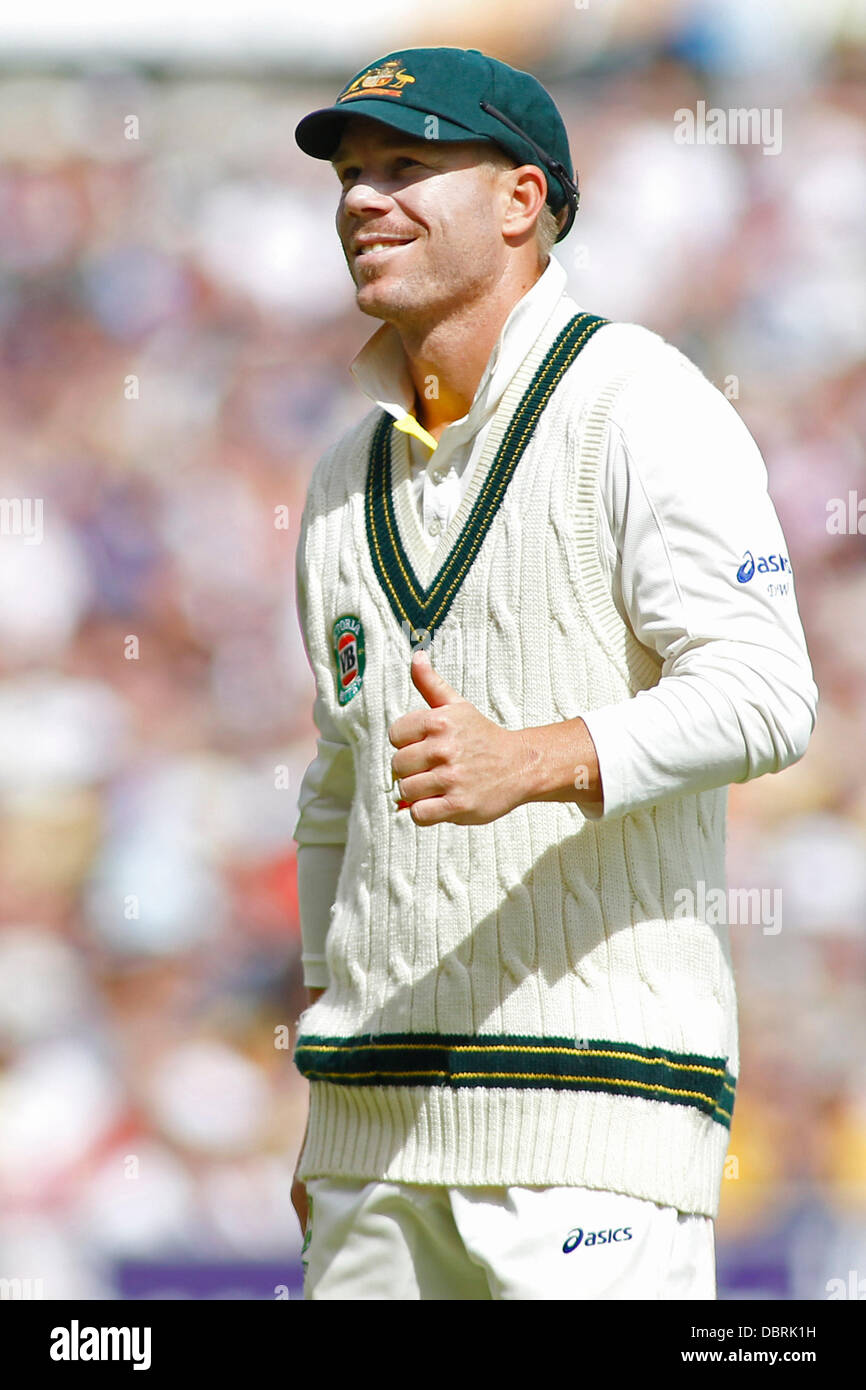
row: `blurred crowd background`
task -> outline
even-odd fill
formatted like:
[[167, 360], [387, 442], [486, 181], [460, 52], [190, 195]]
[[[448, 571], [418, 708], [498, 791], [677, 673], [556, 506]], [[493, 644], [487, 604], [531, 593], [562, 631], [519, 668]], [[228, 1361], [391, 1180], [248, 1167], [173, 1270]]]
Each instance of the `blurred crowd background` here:
[[[866, 1298], [866, 536], [828, 530], [828, 503], [866, 499], [866, 21], [859, 5], [568, 4], [543, 0], [527, 34], [524, 10], [510, 3], [420, 8], [315, 42], [315, 15], [304, 13], [271, 53], [214, 53], [206, 63], [118, 51], [3, 54], [0, 78], [0, 726], [0, 1279], [30, 1280], [43, 1298], [270, 1297], [278, 1284], [299, 1296], [301, 1238], [289, 1193], [306, 1117], [306, 1084], [291, 1064], [295, 1022], [304, 1006], [292, 836], [299, 782], [314, 752], [313, 689], [294, 610], [294, 553], [307, 480], [325, 445], [368, 409], [346, 366], [378, 324], [359, 315], [333, 227], [337, 185], [329, 166], [302, 156], [293, 127], [373, 57], [413, 43], [474, 46], [537, 73], [567, 120], [583, 198], [575, 229], [557, 249], [580, 307], [647, 325], [679, 345], [732, 400], [761, 446], [786, 539], [822, 704], [806, 757], [787, 772], [730, 790], [729, 884], [781, 890], [781, 929], [733, 925], [743, 1059], [718, 1231], [720, 1298]], [[782, 146], [675, 143], [674, 112], [706, 106], [781, 110]]]

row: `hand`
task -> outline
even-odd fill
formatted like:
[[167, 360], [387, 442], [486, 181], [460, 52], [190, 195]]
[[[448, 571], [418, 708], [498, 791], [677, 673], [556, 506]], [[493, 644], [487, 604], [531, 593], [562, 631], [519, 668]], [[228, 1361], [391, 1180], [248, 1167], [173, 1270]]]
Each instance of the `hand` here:
[[416, 824], [427, 825], [443, 822], [465, 825], [484, 825], [508, 813], [524, 800], [521, 774], [526, 754], [521, 732], [505, 730], [486, 717], [436, 673], [426, 651], [420, 647], [411, 655], [411, 680], [430, 707], [403, 715], [389, 727], [389, 741], [399, 750], [392, 758], [392, 774], [399, 779], [401, 796]]
[[296, 1175], [296, 1169], [291, 1190], [291, 1200], [300, 1224], [302, 1235], [305, 1235], [308, 1219], [308, 1200], [306, 1186]]

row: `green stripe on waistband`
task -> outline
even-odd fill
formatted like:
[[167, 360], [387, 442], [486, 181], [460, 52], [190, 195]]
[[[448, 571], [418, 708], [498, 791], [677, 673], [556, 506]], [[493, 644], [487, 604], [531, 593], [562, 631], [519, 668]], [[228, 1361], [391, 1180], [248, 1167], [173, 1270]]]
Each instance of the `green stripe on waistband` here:
[[555, 1038], [394, 1033], [343, 1038], [304, 1034], [296, 1042], [295, 1063], [307, 1080], [352, 1086], [432, 1086], [599, 1091], [691, 1106], [730, 1128], [737, 1078], [728, 1071], [725, 1058], [677, 1052], [608, 1040]]

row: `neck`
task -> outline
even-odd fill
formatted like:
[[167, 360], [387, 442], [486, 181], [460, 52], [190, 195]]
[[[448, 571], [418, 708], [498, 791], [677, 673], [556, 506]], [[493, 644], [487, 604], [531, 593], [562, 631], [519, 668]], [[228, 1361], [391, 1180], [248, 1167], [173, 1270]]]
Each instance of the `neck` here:
[[542, 275], [547, 266], [536, 266], [515, 280], [501, 281], [495, 290], [468, 304], [461, 305], [432, 324], [421, 326], [395, 324], [403, 346], [411, 379], [415, 388], [415, 411], [417, 420], [437, 441], [448, 424], [468, 414], [490, 356], [511, 311]]

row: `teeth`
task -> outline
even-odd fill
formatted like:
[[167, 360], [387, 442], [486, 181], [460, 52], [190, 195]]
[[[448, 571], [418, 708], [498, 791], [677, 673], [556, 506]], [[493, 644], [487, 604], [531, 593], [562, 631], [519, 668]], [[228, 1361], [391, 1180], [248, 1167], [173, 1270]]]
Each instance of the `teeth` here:
[[384, 243], [383, 242], [370, 244], [361, 248], [359, 254], [363, 255], [371, 252], [375, 252], [388, 249], [396, 245], [401, 245], [406, 243], [396, 242]]

